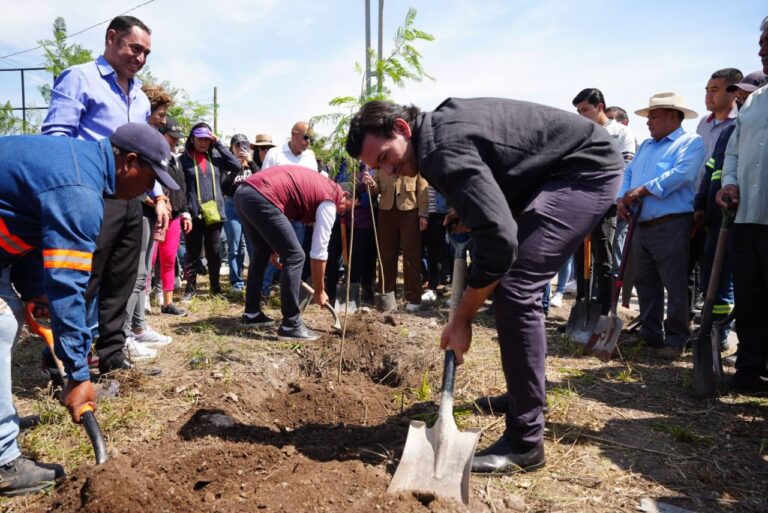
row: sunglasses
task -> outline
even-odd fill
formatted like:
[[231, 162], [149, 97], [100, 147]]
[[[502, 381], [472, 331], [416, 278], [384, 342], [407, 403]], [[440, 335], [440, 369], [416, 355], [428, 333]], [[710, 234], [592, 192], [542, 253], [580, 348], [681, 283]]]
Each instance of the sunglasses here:
[[306, 134], [303, 135], [303, 139], [305, 142], [309, 142], [311, 144], [313, 139], [312, 138], [310, 135]]

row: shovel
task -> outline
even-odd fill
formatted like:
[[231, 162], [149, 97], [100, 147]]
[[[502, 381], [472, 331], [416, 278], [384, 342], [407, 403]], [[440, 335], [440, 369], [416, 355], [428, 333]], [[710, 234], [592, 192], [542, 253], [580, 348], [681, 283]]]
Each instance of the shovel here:
[[[80, 411], [80, 415], [81, 421], [90, 440], [93, 448], [97, 466], [103, 464], [108, 458], [108, 454], [106, 444], [93, 410], [90, 405], [84, 405]], [[54, 351], [54, 341], [53, 334], [51, 329], [43, 326], [35, 319], [33, 314], [35, 307], [34, 303], [28, 303], [25, 310], [25, 319], [32, 332], [44, 339], [50, 351], [59, 373], [63, 380], [66, 375], [62, 363], [56, 355]]]
[[[361, 295], [360, 288], [360, 283], [350, 283], [349, 298], [349, 302], [346, 301], [346, 288], [345, 284], [336, 284], [336, 293], [334, 307], [337, 312], [345, 311], [350, 314], [354, 314], [357, 310], [360, 300]], [[346, 226], [346, 222], [341, 220], [341, 237], [343, 260], [347, 274], [351, 272]]]
[[[711, 271], [704, 305], [702, 309], [699, 336], [692, 346], [693, 352], [694, 382], [695, 394], [699, 397], [710, 397], [714, 395], [716, 390], [717, 379], [722, 376], [722, 365], [719, 348], [719, 338], [716, 334], [712, 334], [713, 325], [712, 312], [716, 299], [724, 257], [727, 249], [728, 234], [734, 220], [734, 214], [730, 208], [723, 209], [721, 225]], [[731, 201], [730, 196], [724, 194], [722, 198], [725, 203], [730, 205]]]
[[[299, 306], [301, 311], [304, 312], [311, 301], [314, 294], [314, 290], [312, 287], [302, 280], [299, 296]], [[337, 332], [341, 332], [341, 323], [337, 313], [333, 306], [326, 302], [325, 307], [333, 317], [333, 322], [332, 329]]]
[[578, 298], [570, 313], [566, 327], [565, 338], [583, 345], [587, 344], [594, 330], [600, 315], [600, 304], [592, 301], [591, 285], [590, 281], [591, 269], [591, 236], [587, 236], [583, 245], [583, 297]]
[[371, 212], [375, 243], [376, 247], [380, 271], [381, 293], [374, 293], [374, 301], [376, 309], [382, 312], [388, 312], [396, 310], [397, 304], [394, 290], [390, 293], [385, 292], [385, 284], [383, 264], [381, 257], [380, 248], [378, 239], [375, 215], [373, 204], [373, 200], [370, 189], [370, 185], [366, 184], [367, 191], [369, 196], [369, 203]]
[[[429, 429], [423, 421], [411, 421], [403, 453], [387, 492], [396, 493], [403, 491], [458, 500], [467, 505], [469, 501], [469, 481], [474, 453], [481, 434], [480, 428], [473, 428], [463, 432], [459, 432], [453, 416], [453, 394], [455, 374], [455, 357], [453, 351], [447, 349], [445, 354], [442, 393], [438, 416], [434, 425]], [[462, 251], [455, 254], [452, 290], [451, 316], [455, 312], [462, 294], [466, 269], [466, 260]]]
[[628, 227], [624, 245], [622, 249], [621, 261], [617, 277], [614, 283], [609, 314], [601, 316], [598, 320], [595, 328], [585, 348], [586, 353], [597, 357], [604, 362], [609, 361], [623, 327], [623, 321], [617, 316], [617, 308], [620, 292], [623, 286], [623, 281], [629, 255], [632, 238], [636, 223], [642, 209], [641, 202], [636, 211], [632, 216]]

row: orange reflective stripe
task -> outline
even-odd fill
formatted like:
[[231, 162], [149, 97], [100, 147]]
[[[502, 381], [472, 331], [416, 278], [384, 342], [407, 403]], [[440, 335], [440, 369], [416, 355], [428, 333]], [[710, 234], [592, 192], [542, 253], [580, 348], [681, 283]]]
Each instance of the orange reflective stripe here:
[[8, 229], [7, 226], [1, 218], [0, 220], [0, 248], [13, 255], [17, 255], [25, 253], [33, 249], [30, 245], [26, 244], [23, 240], [16, 236], [11, 234]]
[[88, 252], [74, 250], [54, 249], [43, 250], [43, 259], [45, 268], [52, 268], [69, 269], [90, 272], [92, 261], [92, 253]]

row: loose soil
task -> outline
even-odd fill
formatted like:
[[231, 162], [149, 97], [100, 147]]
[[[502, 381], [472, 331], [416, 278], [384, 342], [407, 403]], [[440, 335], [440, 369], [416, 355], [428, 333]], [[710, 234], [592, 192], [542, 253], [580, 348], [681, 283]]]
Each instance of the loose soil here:
[[[580, 354], [580, 350], [563, 341], [556, 329], [567, 319], [568, 307], [554, 311], [548, 320], [549, 352], [547, 367], [549, 409], [545, 438], [548, 466], [539, 473], [494, 478], [472, 477], [469, 509], [454, 501], [385, 492], [404, 445], [410, 419], [434, 420], [440, 385], [442, 358], [436, 341], [447, 314], [444, 302], [416, 314], [366, 312], [350, 317], [340, 364], [341, 338], [329, 331], [316, 343], [290, 345], [276, 342], [273, 331], [257, 332], [234, 323], [241, 306], [215, 300], [197, 302], [189, 319], [149, 318], [154, 328], [173, 334], [175, 340], [152, 365], [162, 367], [164, 374], [154, 379], [134, 372], [119, 378], [120, 397], [104, 400], [98, 414], [112, 450], [112, 458], [99, 468], [90, 464], [88, 451], [66, 463], [69, 476], [50, 494], [0, 502], [7, 511], [121, 513], [270, 511], [274, 512], [635, 511], [643, 497], [695, 511], [768, 511], [767, 400], [725, 395], [703, 402], [692, 398], [690, 357], [670, 365], [657, 359], [631, 334], [622, 335], [622, 358], [605, 364]], [[476, 322], [473, 348], [457, 375], [456, 417], [460, 428], [480, 427], [484, 434], [481, 446], [494, 442], [504, 429], [503, 417], [481, 416], [469, 399], [504, 389], [491, 316], [481, 315]], [[46, 392], [43, 381], [26, 374], [15, 381], [19, 410], [32, 410]], [[58, 435], [58, 444], [83, 444], [86, 436], [77, 428]], [[305, 316], [309, 324], [319, 328], [328, 323], [327, 315], [312, 307]], [[39, 426], [21, 440], [36, 440], [35, 435], [68, 422], [63, 418]], [[33, 366], [36, 345], [29, 345], [16, 360]], [[36, 456], [45, 460], [50, 452], [40, 449]]]

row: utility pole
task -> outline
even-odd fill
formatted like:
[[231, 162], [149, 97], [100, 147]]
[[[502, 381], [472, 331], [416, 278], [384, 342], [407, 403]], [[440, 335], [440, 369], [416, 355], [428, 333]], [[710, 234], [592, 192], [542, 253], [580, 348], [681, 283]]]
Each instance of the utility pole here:
[[377, 92], [380, 94], [383, 90], [383, 78], [382, 73], [379, 69], [378, 62], [383, 61], [383, 26], [384, 4], [384, 0], [379, 0], [378, 21], [378, 51], [377, 74]]
[[213, 130], [214, 134], [218, 134], [218, 99], [217, 88], [215, 85], [213, 96]]
[[370, 8], [370, 0], [365, 0], [365, 80], [365, 93], [366, 95], [370, 94], [371, 88], [371, 65], [370, 60], [371, 38]]

